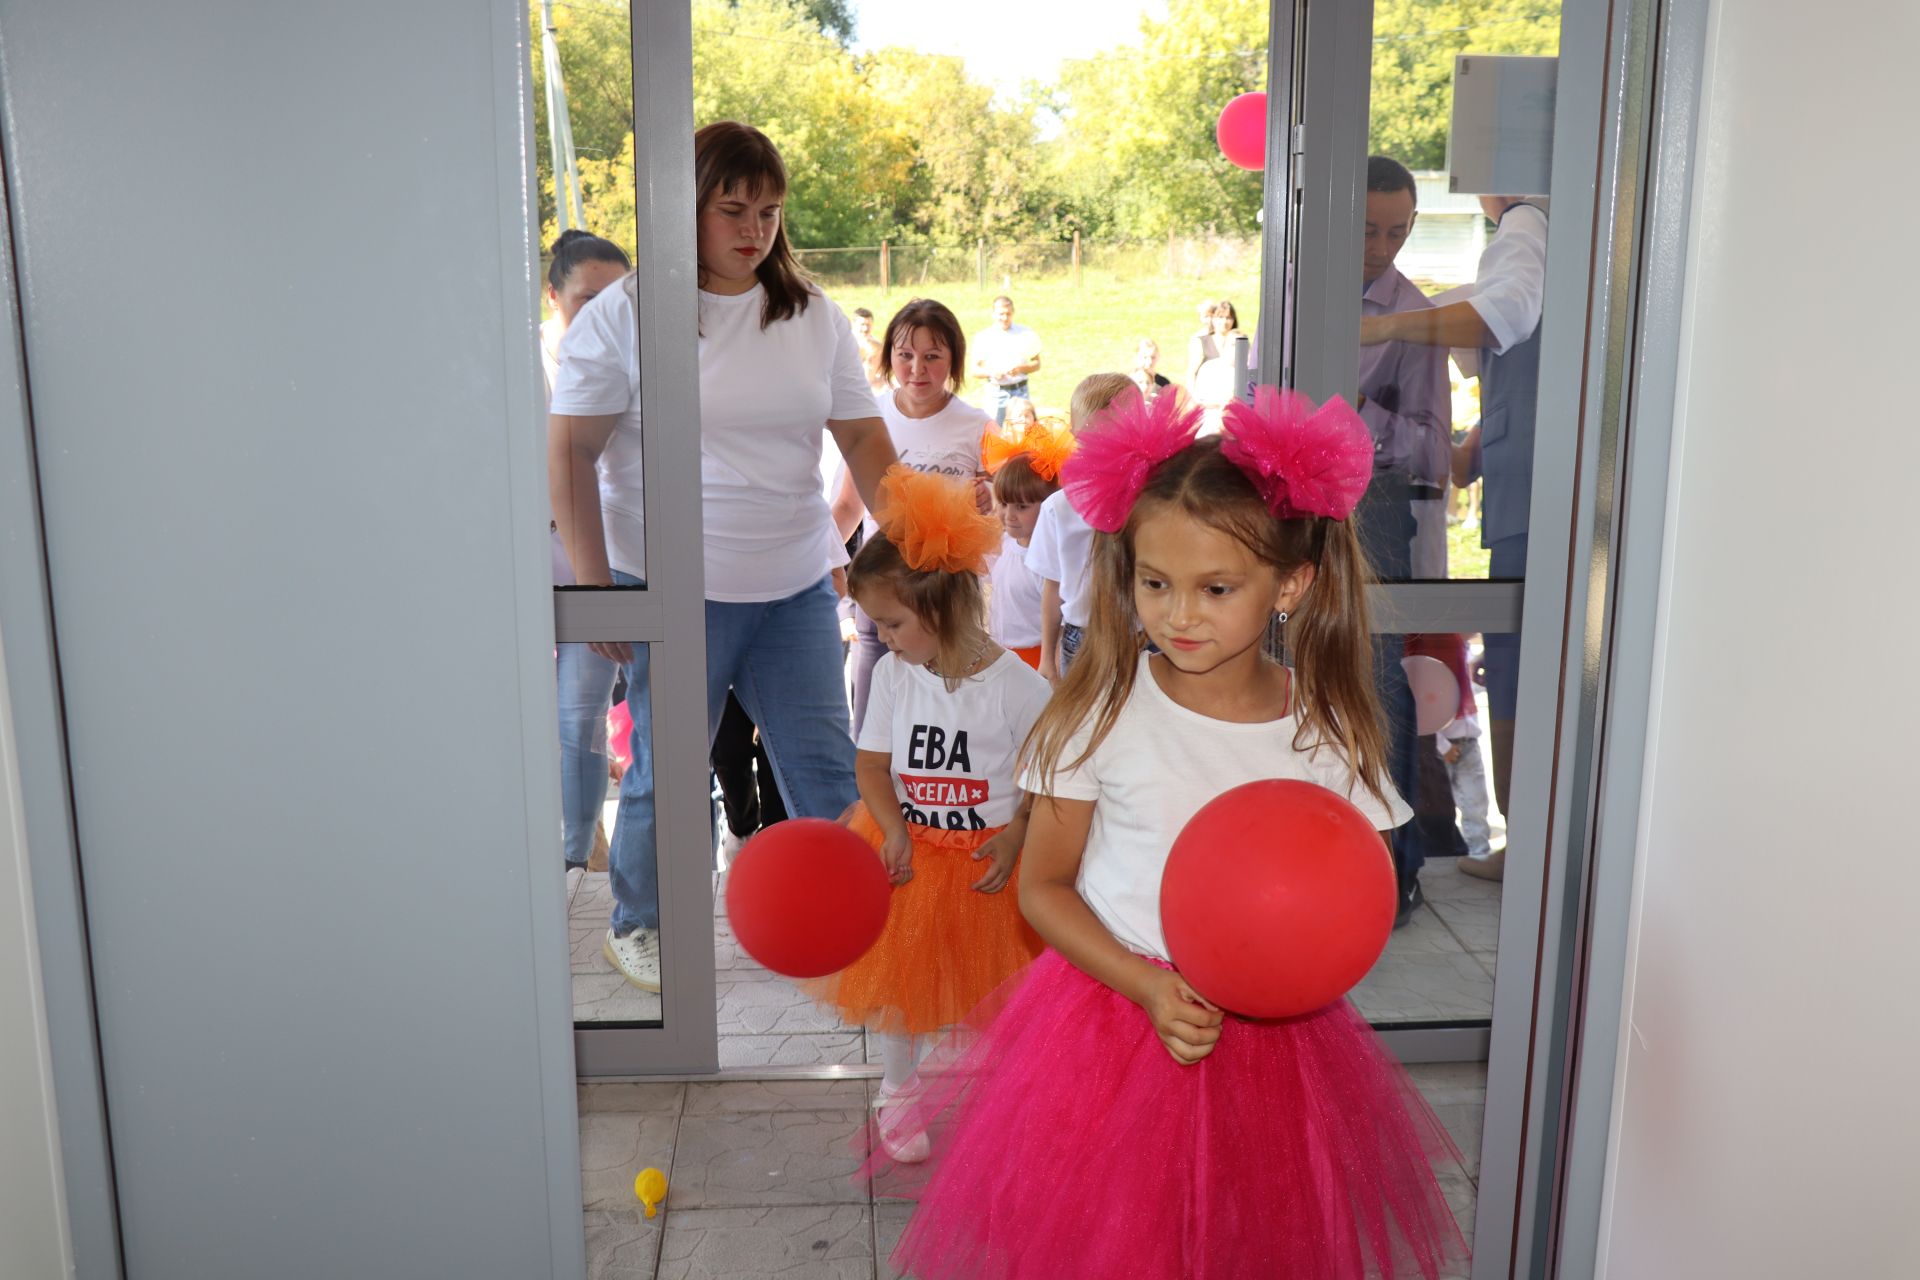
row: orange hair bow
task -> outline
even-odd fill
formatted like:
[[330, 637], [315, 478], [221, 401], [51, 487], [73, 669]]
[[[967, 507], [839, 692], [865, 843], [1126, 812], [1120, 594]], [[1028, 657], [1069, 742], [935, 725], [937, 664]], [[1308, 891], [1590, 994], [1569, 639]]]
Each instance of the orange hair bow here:
[[1049, 417], [1038, 421], [1024, 430], [1020, 438], [1013, 441], [990, 427], [984, 435], [982, 442], [982, 459], [985, 470], [991, 475], [1015, 457], [1026, 455], [1035, 474], [1048, 481], [1057, 481], [1061, 467], [1075, 449], [1075, 439], [1069, 430], [1055, 418]]
[[1004, 532], [1001, 524], [979, 511], [972, 487], [937, 474], [917, 472], [896, 463], [881, 480], [876, 520], [882, 532], [900, 551], [908, 566], [919, 572], [985, 573], [987, 556], [1001, 546]]

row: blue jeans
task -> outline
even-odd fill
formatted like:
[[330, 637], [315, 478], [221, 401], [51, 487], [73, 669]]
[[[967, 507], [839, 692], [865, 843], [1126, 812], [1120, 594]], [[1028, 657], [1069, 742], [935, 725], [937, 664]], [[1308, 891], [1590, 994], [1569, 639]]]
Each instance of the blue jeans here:
[[1004, 425], [1005, 415], [1008, 402], [1015, 398], [1030, 398], [1028, 381], [1023, 378], [1019, 382], [1007, 385], [994, 384], [994, 416], [997, 425]]
[[[1520, 636], [1516, 633], [1484, 634], [1483, 672], [1491, 719], [1509, 721], [1516, 719]], [[1496, 579], [1524, 579], [1527, 553], [1527, 533], [1523, 533], [1494, 541], [1489, 546], [1490, 563], [1489, 578]]]
[[562, 761], [563, 849], [567, 867], [584, 867], [590, 855], [593, 837], [605, 797], [609, 775], [606, 748], [606, 717], [616, 672], [616, 664], [596, 654], [584, 643], [567, 643], [556, 646], [556, 667], [559, 737]]
[[850, 734], [836, 596], [829, 577], [824, 577], [793, 596], [767, 602], [705, 602], [710, 746], [717, 733], [730, 687], [759, 730], [789, 815], [835, 819], [858, 797], [854, 776], [854, 744]]
[[[633, 724], [630, 742], [631, 762], [620, 780], [617, 815], [609, 853], [610, 885], [615, 901], [611, 924], [615, 935], [625, 937], [640, 928], [659, 928], [658, 858], [649, 679], [650, 666], [648, 645], [631, 644], [632, 658], [622, 669], [626, 683], [626, 702]], [[644, 580], [614, 569], [612, 576], [616, 585], [628, 587], [644, 586]]]
[[1058, 642], [1057, 664], [1059, 676], [1064, 677], [1072, 663], [1076, 658], [1084, 641], [1084, 628], [1063, 621]]

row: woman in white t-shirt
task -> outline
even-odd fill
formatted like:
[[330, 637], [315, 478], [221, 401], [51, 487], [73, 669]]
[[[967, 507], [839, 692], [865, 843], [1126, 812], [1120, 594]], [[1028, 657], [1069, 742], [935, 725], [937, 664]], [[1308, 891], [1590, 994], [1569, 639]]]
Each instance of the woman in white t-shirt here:
[[[945, 305], [930, 299], [912, 299], [890, 321], [881, 344], [880, 367], [894, 389], [878, 398], [882, 418], [900, 462], [916, 471], [936, 473], [975, 487], [983, 510], [990, 504], [981, 463], [981, 437], [993, 422], [984, 412], [960, 399], [957, 393], [963, 384], [966, 341], [957, 318]], [[856, 606], [855, 617], [858, 640], [853, 687], [855, 735], [864, 723], [873, 668], [887, 649], [878, 637], [872, 620]], [[865, 526], [870, 537], [876, 531], [871, 517]]]
[[[870, 500], [895, 454], [875, 407], [846, 315], [800, 273], [781, 220], [789, 180], [777, 148], [758, 129], [726, 120], [705, 126], [695, 136], [702, 477], [709, 734], [716, 732], [730, 688], [759, 729], [791, 815], [836, 818], [857, 796], [830, 563], [838, 536], [819, 480], [823, 430], [832, 434], [858, 492]], [[562, 345], [562, 370], [554, 396], [549, 469], [557, 520], [579, 583], [591, 586], [643, 586], [647, 559], [642, 509], [636, 277], [583, 310]], [[659, 911], [651, 769], [630, 790], [624, 782], [612, 853], [615, 909], [604, 952], [635, 985], [657, 988]], [[646, 647], [602, 643], [599, 651], [626, 664], [636, 750], [628, 778], [651, 763]], [[652, 423], [651, 430], [685, 431], [692, 423]]]
[[[615, 664], [583, 644], [568, 643], [556, 646], [556, 675], [562, 769], [563, 851], [567, 868], [585, 868], [604, 844], [599, 825], [609, 776], [606, 749], [606, 717], [616, 672]], [[612, 242], [577, 228], [563, 232], [551, 247], [546, 296], [552, 314], [541, 326], [541, 351], [546, 396], [550, 402], [559, 368], [559, 345], [573, 319], [597, 294], [619, 283], [632, 267], [624, 251]], [[553, 583], [557, 586], [575, 583], [556, 524], [550, 528]], [[549, 422], [543, 417], [539, 425], [544, 444]]]
[[1208, 425], [1217, 429], [1220, 409], [1233, 397], [1233, 345], [1237, 327], [1237, 311], [1231, 301], [1223, 299], [1213, 303], [1207, 312], [1207, 329], [1190, 342], [1188, 365], [1189, 383], [1194, 399], [1209, 412]]

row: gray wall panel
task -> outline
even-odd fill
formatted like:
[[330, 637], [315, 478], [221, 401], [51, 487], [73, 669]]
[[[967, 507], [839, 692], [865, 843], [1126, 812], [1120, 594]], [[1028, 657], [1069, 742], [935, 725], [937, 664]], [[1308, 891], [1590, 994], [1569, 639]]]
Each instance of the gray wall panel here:
[[554, 1179], [576, 1178], [559, 861], [529, 863], [530, 835], [558, 832], [533, 310], [524, 6], [494, 3], [38, 5], [0, 2], [8, 160], [48, 550], [126, 1258], [140, 1277], [407, 1275], [531, 1277], [580, 1271], [577, 1197], [549, 1193]]

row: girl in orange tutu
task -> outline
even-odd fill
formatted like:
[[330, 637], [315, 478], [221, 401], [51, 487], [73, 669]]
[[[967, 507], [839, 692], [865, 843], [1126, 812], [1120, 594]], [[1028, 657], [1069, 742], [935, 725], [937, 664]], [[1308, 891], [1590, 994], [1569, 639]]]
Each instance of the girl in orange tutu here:
[[1018, 911], [1016, 866], [1027, 823], [1027, 799], [1016, 785], [1018, 750], [1050, 697], [1047, 682], [987, 634], [979, 575], [1002, 534], [997, 522], [978, 511], [971, 489], [934, 474], [895, 468], [881, 484], [880, 535], [867, 541], [849, 568], [849, 587], [890, 651], [875, 667], [867, 716], [859, 736], [856, 775], [861, 798], [846, 820], [878, 850], [895, 888], [885, 933], [862, 960], [808, 988], [848, 1020], [880, 1032], [885, 1074], [874, 1104], [880, 1141], [890, 1157], [907, 1163], [926, 1158], [929, 1140], [898, 1125], [900, 1107], [890, 1105], [911, 1079], [924, 1036], [960, 1022], [993, 989], [1039, 954], [1040, 942]]
[[991, 476], [995, 505], [1005, 530], [1000, 548], [991, 563], [988, 615], [990, 636], [1037, 670], [1041, 657], [1043, 580], [1026, 565], [1026, 551], [1034, 532], [1042, 503], [1059, 488], [1059, 469], [1073, 449], [1074, 438], [1064, 424], [1046, 418], [1026, 426], [1015, 438], [989, 430], [982, 440], [982, 463]]

